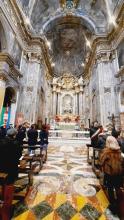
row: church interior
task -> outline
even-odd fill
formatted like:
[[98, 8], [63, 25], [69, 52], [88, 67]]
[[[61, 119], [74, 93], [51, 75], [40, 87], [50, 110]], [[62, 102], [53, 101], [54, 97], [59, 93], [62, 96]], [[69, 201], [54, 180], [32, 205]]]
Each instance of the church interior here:
[[[124, 0], [0, 0], [0, 127], [7, 129], [13, 128], [18, 129], [21, 124], [25, 125], [26, 133], [23, 144], [23, 152], [20, 160], [19, 171], [19, 177], [14, 184], [15, 189], [13, 196], [11, 207], [11, 215], [8, 217], [4, 217], [6, 210], [5, 206], [2, 220], [105, 220], [113, 220], [124, 219], [124, 212], [122, 217], [115, 214], [109, 209], [110, 202], [102, 182], [102, 173], [99, 168], [98, 159], [100, 152], [99, 148], [93, 148], [90, 131], [93, 122], [97, 122], [102, 129], [102, 134], [110, 135], [113, 128], [120, 132], [121, 137], [123, 140], [123, 151], [121, 155], [124, 159]], [[49, 136], [48, 141], [47, 160], [44, 162], [41, 157], [41, 148], [40, 144], [32, 144], [34, 147], [33, 153], [28, 155], [29, 146], [28, 141], [28, 130], [32, 124], [37, 125], [38, 136], [37, 139], [40, 139], [40, 131], [43, 125], [47, 125]], [[0, 168], [0, 194], [4, 186], [6, 176], [2, 173]], [[0, 196], [0, 216], [2, 216], [2, 199]]]

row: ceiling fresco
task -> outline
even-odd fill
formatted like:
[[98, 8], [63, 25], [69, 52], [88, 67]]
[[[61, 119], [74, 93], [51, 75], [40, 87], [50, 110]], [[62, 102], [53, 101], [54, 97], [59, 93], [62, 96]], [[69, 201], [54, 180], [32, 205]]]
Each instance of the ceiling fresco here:
[[[60, 75], [64, 73], [68, 73], [70, 72], [75, 75], [81, 75], [83, 68], [81, 64], [85, 62], [86, 56], [88, 52], [88, 48], [86, 47], [85, 40], [85, 32], [81, 24], [80, 24], [61, 23], [56, 26], [48, 31], [46, 34], [47, 39], [51, 42], [51, 48], [52, 60], [55, 64], [54, 71], [55, 75]], [[90, 37], [91, 33], [87, 31], [87, 35]]]
[[70, 72], [78, 76], [80, 76], [83, 72], [83, 63], [85, 63], [89, 53], [89, 46], [87, 46], [87, 38], [91, 43], [93, 38], [98, 35], [102, 36], [108, 33], [110, 26], [108, 21], [110, 12], [114, 15], [115, 11], [124, 0], [61, 0], [15, 0], [19, 1], [22, 8], [26, 15], [29, 17], [31, 25], [36, 34], [43, 34], [50, 43], [51, 47], [49, 51], [50, 59], [51, 62], [54, 63], [54, 74], [59, 76], [66, 72]]

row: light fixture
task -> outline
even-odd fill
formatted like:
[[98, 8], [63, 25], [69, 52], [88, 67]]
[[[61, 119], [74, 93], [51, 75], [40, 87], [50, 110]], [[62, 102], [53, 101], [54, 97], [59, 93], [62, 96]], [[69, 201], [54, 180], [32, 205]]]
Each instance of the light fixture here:
[[81, 63], [81, 66], [84, 67], [84, 63]]
[[86, 45], [90, 48], [91, 48], [91, 44], [89, 40], [86, 38]]
[[52, 62], [51, 65], [53, 68], [55, 65], [55, 63]]
[[41, 27], [40, 34], [42, 35], [44, 32], [42, 28]]
[[105, 0], [107, 12], [108, 14], [108, 20], [109, 24], [113, 24], [114, 26], [118, 25], [116, 23], [116, 18], [112, 15], [110, 7], [109, 2], [108, 0]]
[[114, 25], [114, 26], [118, 25], [116, 23], [116, 20], [114, 16], [109, 15], [109, 23]]
[[25, 23], [28, 25], [30, 25], [30, 19], [27, 17], [26, 16]]
[[51, 42], [46, 39], [46, 44], [49, 49], [51, 49]]
[[67, 57], [68, 56], [70, 55], [70, 51], [68, 49], [66, 52]]

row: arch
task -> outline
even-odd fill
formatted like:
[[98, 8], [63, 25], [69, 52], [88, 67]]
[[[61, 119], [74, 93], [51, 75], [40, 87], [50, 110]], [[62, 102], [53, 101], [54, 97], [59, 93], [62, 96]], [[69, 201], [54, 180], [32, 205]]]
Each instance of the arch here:
[[0, 52], [2, 52], [6, 50], [7, 50], [8, 46], [7, 41], [7, 39], [4, 27], [3, 26], [1, 20], [0, 23]]
[[58, 15], [56, 15], [48, 20], [43, 26], [43, 31], [46, 32], [50, 29], [49, 28], [53, 27], [58, 24], [64, 21], [64, 23], [69, 23], [69, 19], [70, 19], [70, 23], [72, 23], [76, 22], [83, 25], [84, 26], [88, 29], [91, 31], [89, 32], [95, 33], [95, 26], [94, 22], [90, 19], [89, 18], [86, 14], [73, 13], [71, 16], [69, 16], [66, 14], [61, 14], [61, 13]]

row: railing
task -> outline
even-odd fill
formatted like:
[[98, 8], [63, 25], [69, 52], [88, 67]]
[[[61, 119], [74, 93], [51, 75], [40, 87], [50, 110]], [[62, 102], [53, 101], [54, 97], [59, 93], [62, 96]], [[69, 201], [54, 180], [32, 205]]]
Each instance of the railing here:
[[76, 139], [89, 138], [90, 137], [89, 132], [90, 131], [78, 131], [74, 130], [76, 131], [66, 130], [49, 130], [49, 137], [52, 138], [56, 137], [57, 138], [61, 138], [72, 139]]
[[[72, 145], [77, 143], [78, 144], [91, 144], [90, 136], [89, 131], [82, 131], [72, 130], [74, 131], [68, 130], [49, 130], [49, 138], [48, 142], [51, 143], [55, 143], [56, 141], [56, 144], [61, 143], [71, 144]], [[38, 137], [37, 141], [39, 142], [40, 141], [39, 136], [40, 130], [38, 130]], [[24, 141], [27, 142], [28, 140], [27, 134], [26, 132], [26, 137]]]

